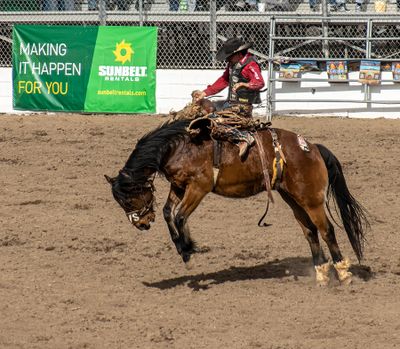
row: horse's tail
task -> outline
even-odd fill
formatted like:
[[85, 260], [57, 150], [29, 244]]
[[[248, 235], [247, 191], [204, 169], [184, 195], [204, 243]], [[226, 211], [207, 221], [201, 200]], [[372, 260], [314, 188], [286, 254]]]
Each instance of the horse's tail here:
[[365, 231], [369, 226], [366, 210], [351, 194], [347, 186], [340, 162], [332, 152], [323, 145], [317, 144], [320, 153], [324, 161], [328, 171], [329, 181], [326, 206], [329, 213], [333, 220], [334, 219], [329, 208], [329, 202], [332, 195], [336, 203], [335, 208], [336, 212], [338, 207], [343, 224], [353, 249], [359, 261], [363, 258], [363, 250], [365, 239]]

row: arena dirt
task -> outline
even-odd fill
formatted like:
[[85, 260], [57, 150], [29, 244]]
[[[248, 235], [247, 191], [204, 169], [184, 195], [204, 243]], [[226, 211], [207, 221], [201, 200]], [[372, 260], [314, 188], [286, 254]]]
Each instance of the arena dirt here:
[[163, 178], [156, 178], [157, 218], [151, 230], [143, 233], [132, 227], [114, 200], [103, 175], [115, 175], [123, 166], [139, 138], [165, 120], [162, 116], [100, 116], [59, 114], [22, 116], [2, 115], [0, 119], [1, 217], [0, 246], [0, 348], [109, 348], [188, 348], [345, 349], [400, 348], [400, 285], [399, 178], [400, 120], [365, 120], [330, 118], [276, 118], [272, 125], [300, 133], [312, 142], [323, 143], [335, 153], [342, 163], [351, 192], [370, 212], [371, 228], [365, 250], [365, 259], [359, 266], [344, 232], [336, 227], [340, 248], [353, 262], [354, 283], [347, 287], [334, 282], [327, 289], [315, 286], [309, 247], [290, 210], [275, 193], [276, 202], [270, 209], [268, 220], [273, 226], [259, 229], [257, 223], [265, 207], [266, 193], [247, 199], [235, 200], [209, 195], [190, 218], [192, 236], [206, 252], [195, 256], [193, 270], [186, 269], [171, 242], [161, 211], [168, 192], [168, 184]]

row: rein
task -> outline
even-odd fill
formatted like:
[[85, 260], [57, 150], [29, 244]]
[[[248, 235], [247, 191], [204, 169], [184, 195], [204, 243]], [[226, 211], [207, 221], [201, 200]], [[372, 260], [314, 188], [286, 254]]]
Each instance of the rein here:
[[264, 222], [262, 225], [262, 222], [267, 214], [269, 209], [269, 204], [271, 200], [272, 204], [274, 202], [271, 190], [270, 178], [269, 177], [268, 168], [266, 164], [266, 158], [267, 156], [261, 143], [261, 141], [257, 132], [255, 132], [254, 135], [257, 145], [259, 151], [262, 168], [267, 194], [267, 205], [264, 213], [258, 223], [258, 226], [267, 226], [268, 224]]
[[276, 131], [272, 128], [268, 128], [269, 131], [272, 137], [272, 143], [274, 148], [275, 156], [273, 163], [273, 177], [271, 183], [270, 180], [267, 164], [266, 166], [267, 155], [264, 150], [262, 146], [261, 141], [257, 132], [254, 133], [255, 138], [259, 152], [264, 176], [267, 194], [268, 196], [267, 201], [267, 205], [265, 211], [263, 215], [258, 222], [258, 226], [267, 226], [270, 225], [264, 222], [262, 225], [262, 222], [268, 213], [270, 200], [274, 203], [271, 190], [279, 185], [282, 176], [284, 163], [286, 163], [286, 159], [281, 148]]

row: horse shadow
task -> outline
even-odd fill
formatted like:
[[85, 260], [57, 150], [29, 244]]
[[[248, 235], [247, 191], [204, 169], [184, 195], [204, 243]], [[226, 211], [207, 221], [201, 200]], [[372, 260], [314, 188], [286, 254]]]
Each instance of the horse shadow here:
[[[292, 257], [279, 260], [279, 259], [255, 266], [237, 267], [232, 267], [215, 272], [184, 276], [153, 282], [143, 282], [143, 286], [157, 288], [161, 290], [168, 290], [186, 284], [195, 291], [206, 290], [211, 287], [209, 286], [222, 284], [228, 282], [232, 282], [263, 279], [281, 279], [291, 277], [296, 281], [300, 277], [309, 277], [314, 275], [311, 258], [303, 257]], [[353, 274], [366, 282], [374, 276], [369, 267], [361, 265], [353, 265], [350, 270]]]

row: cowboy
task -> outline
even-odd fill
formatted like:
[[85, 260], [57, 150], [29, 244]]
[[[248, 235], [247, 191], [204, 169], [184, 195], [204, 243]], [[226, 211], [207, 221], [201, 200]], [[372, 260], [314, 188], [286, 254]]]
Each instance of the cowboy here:
[[[227, 62], [226, 68], [223, 74], [212, 84], [202, 91], [198, 90], [192, 92], [193, 101], [197, 102], [206, 97], [214, 95], [218, 93], [229, 86], [228, 97], [223, 106], [223, 110], [232, 111], [243, 117], [252, 117], [252, 105], [261, 103], [260, 91], [264, 86], [264, 81], [261, 73], [261, 69], [255, 58], [248, 50], [252, 45], [252, 43], [247, 43], [238, 37], [234, 37], [225, 41], [223, 45], [218, 51], [216, 55], [217, 60]], [[238, 145], [240, 158], [243, 158], [247, 152], [249, 147], [255, 143], [255, 139], [250, 132], [227, 126], [230, 137], [228, 140]]]

